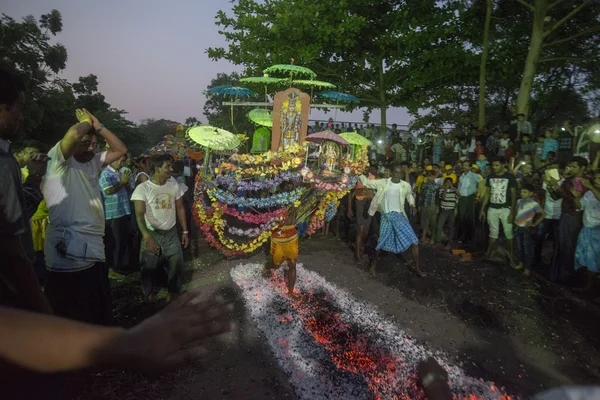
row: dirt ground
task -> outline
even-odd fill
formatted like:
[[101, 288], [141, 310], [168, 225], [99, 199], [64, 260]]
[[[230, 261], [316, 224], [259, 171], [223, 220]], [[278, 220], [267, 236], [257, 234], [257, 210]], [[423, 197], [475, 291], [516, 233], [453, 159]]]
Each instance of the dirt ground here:
[[[600, 323], [600, 307], [543, 278], [543, 270], [527, 279], [505, 266], [488, 263], [464, 262], [444, 250], [421, 247], [422, 269], [428, 274], [423, 278], [416, 277], [409, 262], [410, 255], [387, 255], [380, 260], [377, 278], [370, 278], [363, 266], [356, 265], [347, 244], [331, 237], [317, 237], [301, 242], [299, 261], [360, 299], [372, 304], [413, 337], [433, 351], [441, 350], [473, 376], [493, 381], [510, 393], [524, 397], [554, 386], [577, 383], [596, 383], [600, 381]], [[275, 363], [261, 335], [249, 320], [229, 273], [232, 267], [244, 262], [262, 262], [265, 255], [258, 254], [246, 260], [226, 260], [199, 240], [187, 264], [187, 287], [202, 287], [207, 295], [219, 291], [237, 303], [233, 317], [239, 324], [233, 333], [216, 338], [207, 343], [210, 353], [201, 365], [189, 366], [156, 379], [115, 370], [76, 374], [70, 379], [73, 398], [84, 399], [295, 399], [286, 378]], [[132, 326], [164, 305], [161, 296], [152, 308], [142, 306], [138, 276], [135, 272], [127, 275], [111, 274], [116, 323], [125, 326]]]

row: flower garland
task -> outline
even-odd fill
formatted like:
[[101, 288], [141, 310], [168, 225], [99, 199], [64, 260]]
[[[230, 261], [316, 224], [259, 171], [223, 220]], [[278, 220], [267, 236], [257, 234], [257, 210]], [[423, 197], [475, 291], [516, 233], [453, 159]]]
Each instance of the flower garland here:
[[256, 180], [248, 181], [240, 180], [231, 175], [218, 175], [216, 178], [216, 182], [219, 186], [227, 187], [229, 191], [238, 191], [242, 192], [249, 191], [258, 191], [264, 189], [271, 189], [278, 186], [285, 181], [300, 181], [300, 174], [289, 172], [282, 172], [281, 174], [272, 178], [267, 178], [263, 181], [254, 181]]
[[261, 224], [257, 227], [251, 228], [244, 230], [231, 226], [224, 220], [224, 226], [228, 226], [228, 233], [232, 235], [243, 236], [253, 238], [258, 236], [265, 231], [271, 231], [280, 225], [283, 221], [282, 217], [278, 217], [267, 223]]
[[335, 216], [337, 211], [337, 207], [335, 202], [330, 202], [327, 207], [325, 214], [325, 220], [326, 222], [330, 222]]
[[211, 198], [215, 198], [220, 203], [232, 204], [243, 207], [264, 208], [291, 204], [297, 202], [305, 189], [303, 188], [298, 188], [290, 192], [278, 193], [266, 198], [254, 198], [238, 197], [233, 194], [217, 188], [211, 188], [206, 191]]
[[287, 210], [285, 206], [272, 212], [268, 212], [259, 214], [240, 212], [233, 207], [231, 207], [224, 203], [219, 203], [218, 207], [223, 213], [234, 217], [241, 221], [252, 224], [260, 225], [279, 217], [287, 217]]
[[321, 191], [327, 192], [334, 191], [341, 192], [347, 190], [351, 182], [350, 177], [344, 173], [340, 178], [339, 182], [327, 182], [320, 179], [316, 177], [314, 173], [309, 167], [305, 166], [300, 172], [305, 182], [314, 183], [314, 188]]
[[329, 192], [325, 196], [321, 201], [317, 209], [311, 218], [311, 221], [307, 229], [307, 235], [311, 235], [315, 233], [319, 229], [324, 226], [325, 222], [325, 217], [327, 209], [332, 202], [334, 204], [336, 209], [339, 205], [340, 199], [344, 197], [350, 190], [346, 190], [342, 192], [333, 191]]

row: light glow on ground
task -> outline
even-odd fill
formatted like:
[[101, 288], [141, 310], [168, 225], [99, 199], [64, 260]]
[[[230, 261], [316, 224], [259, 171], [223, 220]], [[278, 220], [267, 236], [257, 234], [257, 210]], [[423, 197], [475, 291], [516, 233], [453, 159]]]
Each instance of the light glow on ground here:
[[490, 399], [513, 400], [517, 398], [507, 395], [492, 383], [467, 376], [459, 366], [447, 364], [445, 354], [431, 352], [408, 336], [394, 324], [378, 314], [375, 306], [355, 300], [349, 293], [328, 282], [321, 275], [297, 265], [296, 299], [292, 300], [286, 293], [285, 268], [281, 268], [265, 278], [262, 274], [263, 264], [241, 264], [231, 270], [231, 277], [241, 289], [244, 300], [253, 320], [264, 335], [280, 367], [287, 375], [291, 385], [299, 399], [404, 399], [417, 400], [426, 398], [418, 383], [416, 375], [416, 367], [419, 361], [431, 356], [437, 359], [448, 372], [452, 391], [457, 399]]

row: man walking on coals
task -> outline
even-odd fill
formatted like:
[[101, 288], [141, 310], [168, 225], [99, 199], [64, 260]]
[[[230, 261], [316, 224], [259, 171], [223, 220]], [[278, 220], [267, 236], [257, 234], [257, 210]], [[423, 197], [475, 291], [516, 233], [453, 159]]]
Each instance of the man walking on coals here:
[[368, 180], [363, 174], [358, 178], [365, 188], [376, 190], [375, 196], [371, 203], [368, 215], [373, 216], [379, 208], [382, 215], [379, 239], [376, 248], [377, 252], [375, 258], [371, 263], [370, 270], [371, 275], [375, 276], [377, 264], [381, 250], [397, 254], [405, 251], [411, 248], [417, 275], [423, 276], [419, 266], [419, 255], [418, 240], [408, 220], [404, 210], [405, 200], [410, 204], [413, 216], [416, 212], [415, 203], [410, 184], [402, 180], [403, 174], [402, 166], [394, 165], [389, 179]]

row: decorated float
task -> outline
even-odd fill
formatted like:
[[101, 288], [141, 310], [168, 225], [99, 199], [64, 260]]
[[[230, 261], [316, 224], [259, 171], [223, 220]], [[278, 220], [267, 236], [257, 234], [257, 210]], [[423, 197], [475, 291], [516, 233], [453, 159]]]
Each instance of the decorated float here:
[[[293, 65], [277, 65], [265, 70], [265, 74], [281, 72], [287, 74], [288, 78], [246, 78], [246, 82], [285, 84], [288, 88], [273, 95], [273, 111], [251, 111], [249, 117], [259, 125], [260, 134], [253, 138], [250, 153], [243, 154], [234, 151], [228, 158], [215, 162], [210, 155], [215, 146], [215, 138], [208, 140], [208, 136], [217, 132], [217, 136], [228, 137], [226, 133], [212, 127], [193, 127], [188, 130], [187, 137], [202, 147], [208, 156], [204, 157], [205, 167], [196, 177], [194, 196], [194, 217], [209, 244], [229, 257], [251, 253], [262, 247], [270, 238], [272, 233], [286, 224], [296, 224], [305, 228], [301, 232], [311, 236], [328, 221], [334, 217], [341, 198], [353, 188], [359, 174], [368, 166], [367, 147], [370, 142], [358, 134], [345, 134], [347, 139], [329, 130], [307, 135], [308, 121], [312, 95], [293, 87], [297, 75], [310, 80], [298, 80], [303, 87], [333, 87], [333, 85], [313, 79], [317, 77], [310, 69]], [[236, 145], [233, 141], [228, 144], [228, 149]]]

